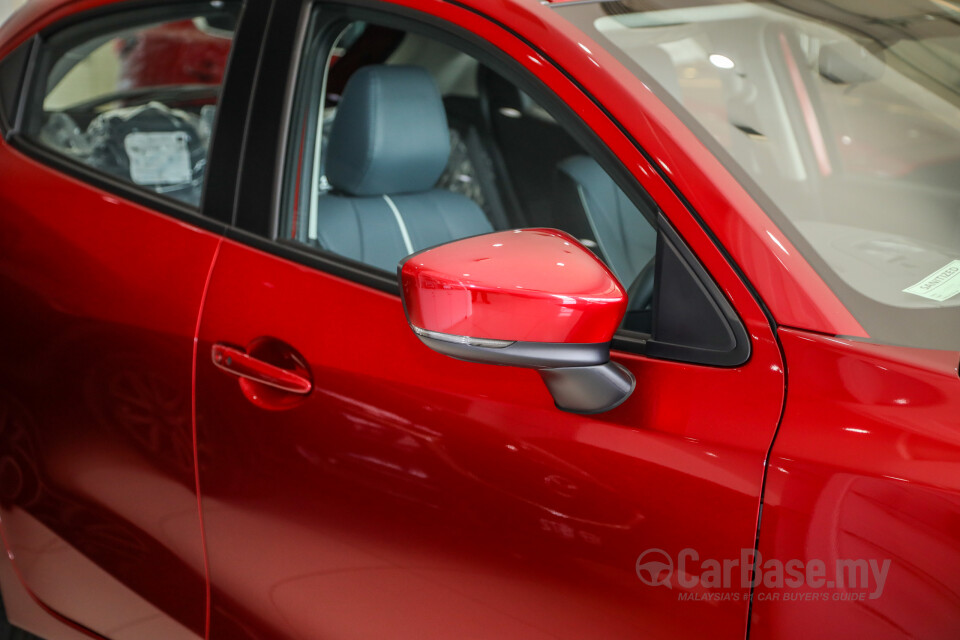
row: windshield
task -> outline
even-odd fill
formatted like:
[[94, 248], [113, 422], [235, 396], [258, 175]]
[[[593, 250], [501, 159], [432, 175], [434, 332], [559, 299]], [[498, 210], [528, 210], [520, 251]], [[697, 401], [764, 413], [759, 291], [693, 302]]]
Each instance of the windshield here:
[[721, 0], [624, 0], [563, 7], [559, 11], [653, 84], [708, 147], [737, 175], [867, 330], [878, 341], [922, 347], [960, 349], [960, 3], [944, 0], [784, 0], [780, 2], [732, 2]]

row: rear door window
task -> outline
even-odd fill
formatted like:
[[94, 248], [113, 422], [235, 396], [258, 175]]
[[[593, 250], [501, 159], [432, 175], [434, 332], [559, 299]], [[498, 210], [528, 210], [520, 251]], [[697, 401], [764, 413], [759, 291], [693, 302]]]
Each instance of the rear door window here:
[[128, 12], [79, 23], [53, 35], [44, 44], [26, 118], [26, 136], [63, 156], [119, 180], [199, 207], [218, 98], [240, 9], [240, 3], [218, 2]]

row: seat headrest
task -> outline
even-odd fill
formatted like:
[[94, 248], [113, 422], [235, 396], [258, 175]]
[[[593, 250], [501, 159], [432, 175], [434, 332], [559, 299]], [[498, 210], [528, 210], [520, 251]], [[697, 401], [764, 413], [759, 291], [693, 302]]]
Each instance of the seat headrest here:
[[434, 81], [425, 69], [413, 66], [391, 66], [375, 65], [361, 68], [351, 77], [344, 91], [330, 135], [326, 168], [327, 177], [334, 188], [355, 196], [368, 196], [429, 191], [434, 187], [449, 160], [450, 150], [449, 132], [441, 95]]

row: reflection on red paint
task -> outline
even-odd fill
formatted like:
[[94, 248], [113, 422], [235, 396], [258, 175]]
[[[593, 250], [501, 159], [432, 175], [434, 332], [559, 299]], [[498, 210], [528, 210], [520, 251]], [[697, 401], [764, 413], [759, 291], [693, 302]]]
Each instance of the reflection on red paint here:
[[609, 343], [626, 309], [627, 297], [617, 279], [602, 262], [567, 233], [546, 229], [529, 229], [494, 233], [461, 240], [416, 254], [406, 260], [401, 269], [403, 295], [410, 322], [415, 327], [452, 335], [509, 340], [552, 343]]

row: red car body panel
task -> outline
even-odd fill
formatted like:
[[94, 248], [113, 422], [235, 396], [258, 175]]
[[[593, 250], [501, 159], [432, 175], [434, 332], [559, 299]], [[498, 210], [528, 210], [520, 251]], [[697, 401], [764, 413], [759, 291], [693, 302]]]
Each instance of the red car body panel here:
[[960, 621], [960, 475], [956, 472], [960, 461], [960, 380], [957, 353], [866, 344], [782, 328], [779, 334], [789, 366], [789, 396], [785, 414], [769, 463], [759, 550], [765, 559], [832, 560], [842, 558], [891, 560], [882, 596], [870, 600], [878, 585], [872, 582], [866, 590], [848, 589], [827, 590], [799, 589], [797, 599], [776, 598], [776, 591], [759, 584], [755, 596], [751, 637], [787, 639], [808, 637], [812, 621], [825, 637], [922, 638], [933, 640], [957, 638]]
[[[464, 239], [455, 246], [445, 245], [416, 254], [405, 261], [401, 270], [403, 300], [412, 327], [456, 336], [547, 343], [609, 343], [626, 310], [627, 296], [618, 280], [594, 254], [582, 248], [571, 235], [554, 230], [513, 230]], [[484, 320], [475, 320], [479, 313]]]
[[[266, 336], [297, 351], [310, 366], [315, 392], [290, 411], [265, 413], [245, 400], [237, 382], [202, 357], [197, 362], [198, 433], [212, 592], [211, 637], [269, 637], [312, 633], [444, 637], [454, 627], [465, 635], [494, 631], [499, 638], [563, 634], [634, 638], [640, 629], [659, 636], [741, 638], [746, 631], [747, 598], [721, 603], [678, 603], [675, 592], [653, 592], [637, 582], [634, 566], [638, 552], [659, 545], [674, 551], [693, 544], [726, 558], [753, 544], [765, 457], [782, 408], [783, 365], [770, 325], [758, 304], [702, 229], [619, 129], [556, 68], [496, 25], [460, 8], [437, 2], [431, 6], [523, 62], [583, 117], [652, 193], [664, 194], [658, 202], [736, 306], [752, 337], [753, 358], [743, 367], [723, 369], [658, 361], [621, 353], [613, 356], [638, 379], [635, 396], [612, 412], [588, 417], [558, 412], [535, 372], [465, 363], [429, 352], [409, 330], [398, 298], [231, 242], [226, 242], [214, 268], [198, 344], [202, 354], [219, 342], [245, 346]], [[691, 387], [702, 391], [701, 403], [684, 401]]]
[[0, 509], [4, 538], [27, 587], [41, 602], [66, 617], [105, 635], [139, 615], [167, 618], [172, 638], [202, 636], [205, 613], [205, 581], [194, 471], [190, 378], [193, 342], [200, 296], [219, 237], [92, 188], [34, 161], [5, 144], [0, 147], [0, 174], [4, 232], [0, 241], [0, 293], [7, 309], [2, 332], [3, 494]]
[[17, 574], [14, 562], [1, 562], [0, 567], [0, 586], [7, 615], [11, 622], [19, 627], [32, 629], [34, 633], [42, 638], [55, 638], [59, 640], [86, 640], [99, 637], [56, 613], [44, 605], [24, 587], [22, 577]]
[[[752, 638], [957, 636], [960, 501], [957, 480], [958, 354], [869, 345], [862, 328], [750, 196], [649, 88], [552, 9], [533, 0], [397, 0], [389, 4], [416, 9], [469, 30], [520, 62], [580, 115], [654, 199], [733, 305], [750, 333], [752, 358], [739, 368], [706, 367], [613, 353], [638, 379], [634, 396], [612, 412], [588, 417], [559, 412], [536, 372], [456, 361], [431, 352], [408, 328], [400, 299], [182, 223], [58, 173], [0, 141], [0, 292], [9, 312], [0, 323], [3, 416], [0, 512], [5, 543], [24, 584], [43, 606], [107, 637], [135, 613], [146, 611], [166, 638], [384, 637], [744, 637], [750, 622]], [[759, 539], [764, 559], [892, 558], [888, 599], [816, 602], [773, 600], [763, 584], [728, 601], [680, 601], [681, 583], [658, 589], [640, 583], [633, 566], [643, 550], [696, 548], [702, 557], [736, 558]], [[225, 371], [213, 360], [218, 345], [243, 351], [277, 367], [296, 363], [313, 388], [308, 395], [289, 394]], [[110, 0], [33, 0], [0, 29], [0, 56], [55, 21]], [[13, 605], [13, 621], [37, 629], [50, 622], [37, 607]], [[17, 584], [0, 571], [7, 604]], [[62, 561], [82, 572], [63, 577]], [[775, 336], [765, 308], [780, 326]]]
[[5, 55], [41, 30], [62, 19], [87, 10], [111, 4], [116, 4], [117, 0], [31, 0], [21, 5], [0, 27], [0, 57]]
[[[780, 354], [759, 308], [746, 306], [755, 355], [747, 365], [733, 369], [693, 366], [614, 354], [638, 378], [635, 396], [613, 411], [589, 417], [559, 412], [535, 371], [458, 362], [430, 351], [409, 331], [399, 299], [227, 240], [221, 251], [210, 285], [198, 342], [201, 356], [222, 342], [245, 346], [266, 335], [297, 350], [311, 370], [315, 391], [294, 409], [266, 412], [247, 400], [236, 378], [217, 368], [209, 358], [198, 357], [197, 385], [200, 473], [212, 585], [211, 637], [383, 636], [446, 637], [451, 633], [524, 638], [557, 635], [634, 638], [640, 629], [657, 636], [741, 638], [745, 631], [747, 602], [678, 603], [675, 592], [651, 590], [638, 582], [633, 565], [641, 550], [662, 545], [671, 551], [693, 545], [724, 558], [753, 543], [764, 458], [780, 412], [783, 388]], [[690, 385], [701, 390], [701, 403], [686, 402]]]

